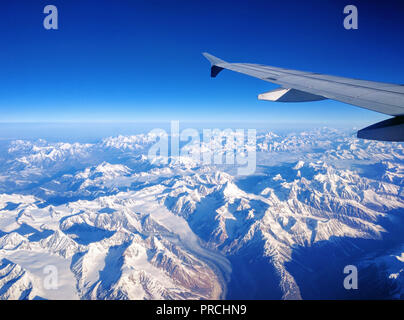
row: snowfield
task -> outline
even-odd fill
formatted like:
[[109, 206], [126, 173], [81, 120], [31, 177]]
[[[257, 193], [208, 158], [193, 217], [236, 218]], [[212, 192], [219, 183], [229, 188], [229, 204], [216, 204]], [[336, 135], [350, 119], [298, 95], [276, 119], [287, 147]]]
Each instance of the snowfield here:
[[[238, 176], [234, 165], [202, 165], [190, 159], [172, 159], [165, 165], [147, 158], [148, 150], [158, 137], [153, 134], [110, 137], [95, 143], [75, 143], [22, 140], [4, 141], [0, 161], [0, 299], [273, 299], [404, 298], [404, 145], [355, 139], [350, 132], [326, 128], [311, 131], [285, 134], [262, 132], [257, 135], [257, 169], [253, 175]], [[343, 267], [350, 264], [359, 268], [359, 290], [354, 292], [343, 289]], [[46, 271], [49, 266], [55, 270], [56, 288], [47, 286], [50, 275]], [[202, 153], [207, 146], [186, 145], [190, 155], [200, 146]]]

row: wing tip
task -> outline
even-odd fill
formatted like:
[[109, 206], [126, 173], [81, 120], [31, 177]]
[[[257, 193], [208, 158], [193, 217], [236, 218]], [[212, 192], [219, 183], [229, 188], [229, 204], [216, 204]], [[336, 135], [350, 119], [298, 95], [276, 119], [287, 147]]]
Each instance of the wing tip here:
[[202, 52], [202, 55], [210, 62], [212, 66], [222, 63], [226, 63], [226, 62], [219, 58], [214, 56], [211, 54], [207, 52]]
[[226, 62], [206, 52], [203, 52], [202, 55], [210, 62], [211, 66], [211, 77], [214, 78], [223, 70], [223, 67], [218, 66], [218, 64], [224, 63]]

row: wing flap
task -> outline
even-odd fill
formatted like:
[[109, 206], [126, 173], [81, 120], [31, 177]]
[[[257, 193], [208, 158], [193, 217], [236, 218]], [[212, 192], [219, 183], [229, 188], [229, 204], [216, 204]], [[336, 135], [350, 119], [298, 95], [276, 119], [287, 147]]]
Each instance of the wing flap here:
[[294, 89], [288, 88], [287, 89], [283, 88], [279, 88], [274, 90], [258, 95], [258, 100], [263, 100], [281, 102], [300, 102], [317, 101], [327, 99], [325, 97]]

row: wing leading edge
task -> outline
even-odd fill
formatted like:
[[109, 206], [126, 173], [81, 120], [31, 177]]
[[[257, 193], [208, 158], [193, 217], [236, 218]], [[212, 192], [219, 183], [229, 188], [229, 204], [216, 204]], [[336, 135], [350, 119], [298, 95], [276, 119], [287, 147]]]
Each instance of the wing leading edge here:
[[216, 77], [221, 71], [225, 69], [245, 74], [262, 80], [280, 85], [282, 87], [272, 91], [258, 95], [259, 100], [265, 100], [281, 102], [300, 102], [315, 101], [327, 99], [335, 100], [389, 115], [395, 117], [358, 131], [358, 138], [388, 141], [404, 141], [404, 86], [395, 84], [352, 79], [315, 73], [279, 68], [257, 64], [237, 63], [229, 63], [207, 53], [202, 54], [211, 62], [211, 77]]

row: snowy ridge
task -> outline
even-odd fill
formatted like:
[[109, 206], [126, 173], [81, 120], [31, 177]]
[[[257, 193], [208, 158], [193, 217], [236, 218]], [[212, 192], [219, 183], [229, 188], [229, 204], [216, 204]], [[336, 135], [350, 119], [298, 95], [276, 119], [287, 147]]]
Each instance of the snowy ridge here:
[[[246, 281], [240, 270], [257, 265], [266, 272], [257, 272], [256, 287], [281, 299], [304, 299], [307, 292], [295, 265], [305, 271], [313, 267], [304, 256], [311, 248], [324, 247], [347, 260], [354, 256], [365, 270], [370, 264], [368, 247], [361, 247], [355, 240], [383, 242], [390, 229], [404, 211], [404, 149], [402, 144], [375, 142], [355, 139], [350, 133], [327, 128], [283, 135], [272, 133], [259, 133], [257, 137], [257, 172], [250, 176], [235, 176], [233, 166], [204, 166], [192, 161], [192, 152], [206, 151], [207, 145], [186, 145], [190, 157], [181, 159], [171, 158], [167, 165], [147, 159], [148, 147], [160, 137], [155, 134], [111, 137], [94, 144], [66, 143], [49, 143], [43, 140], [10, 142], [4, 162], [0, 164], [0, 299], [64, 298], [73, 299], [214, 299], [239, 296], [248, 292], [235, 292], [232, 283]], [[388, 265], [388, 277], [381, 277], [387, 282], [394, 280], [396, 287], [391, 294], [395, 297], [402, 296], [402, 249], [388, 247], [390, 254], [378, 253], [371, 261]], [[54, 264], [59, 270], [60, 290], [55, 291], [43, 289], [43, 267]], [[261, 276], [271, 277], [271, 287], [260, 288]]]

